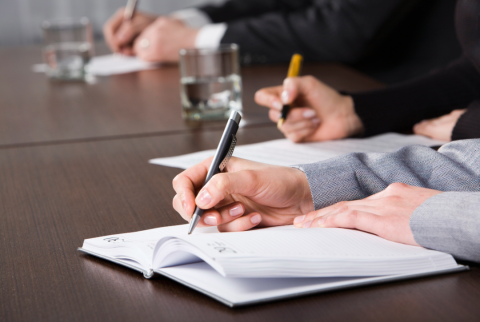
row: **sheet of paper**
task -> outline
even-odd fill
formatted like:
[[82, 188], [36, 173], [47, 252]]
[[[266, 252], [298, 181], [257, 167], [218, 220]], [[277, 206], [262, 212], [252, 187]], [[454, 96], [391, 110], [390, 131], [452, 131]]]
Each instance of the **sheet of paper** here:
[[[373, 137], [364, 139], [355, 138], [325, 142], [296, 144], [286, 139], [282, 139], [247, 145], [240, 145], [236, 147], [233, 155], [237, 157], [259, 162], [276, 165], [287, 166], [317, 162], [337, 156], [354, 152], [391, 152], [405, 146], [412, 145], [437, 146], [446, 143], [421, 136], [415, 135], [405, 135], [394, 133], [388, 133]], [[194, 165], [215, 154], [215, 150], [208, 150], [179, 156], [153, 159], [148, 162], [154, 164], [185, 169]]]
[[[98, 76], [106, 76], [133, 72], [158, 68], [159, 64], [147, 62], [141, 60], [135, 57], [132, 57], [115, 54], [98, 56], [92, 58], [86, 68], [87, 72], [91, 75]], [[34, 64], [32, 67], [32, 71], [38, 73], [45, 73], [47, 70], [47, 64]]]
[[132, 57], [115, 54], [110, 55], [93, 57], [87, 67], [87, 71], [91, 74], [99, 76], [106, 76], [110, 75], [127, 73], [132, 72], [157, 68], [158, 64], [143, 61], [135, 57]]

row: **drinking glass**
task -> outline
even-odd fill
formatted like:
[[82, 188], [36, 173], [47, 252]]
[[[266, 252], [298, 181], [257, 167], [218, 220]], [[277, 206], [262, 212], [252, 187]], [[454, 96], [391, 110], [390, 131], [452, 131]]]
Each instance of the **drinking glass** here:
[[87, 18], [74, 19], [72, 18], [65, 18], [56, 20], [46, 21], [42, 23], [45, 46], [43, 50], [43, 55], [44, 61], [47, 66], [46, 75], [52, 79], [67, 80], [85, 80], [85, 66], [93, 55], [93, 37], [91, 24]]
[[180, 59], [182, 115], [185, 120], [215, 120], [228, 119], [232, 109], [241, 112], [242, 108], [241, 92], [242, 90], [239, 60], [239, 47], [235, 44], [225, 44], [215, 48], [185, 49], [180, 50]]

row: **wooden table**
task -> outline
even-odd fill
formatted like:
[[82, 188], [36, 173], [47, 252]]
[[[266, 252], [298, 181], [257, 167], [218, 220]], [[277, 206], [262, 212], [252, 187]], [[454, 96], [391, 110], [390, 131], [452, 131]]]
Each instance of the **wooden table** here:
[[[0, 86], [0, 92], [9, 99], [0, 98], [0, 141], [0, 253], [0, 321], [292, 321], [427, 321], [478, 320], [480, 316], [480, 269], [475, 264], [469, 272], [346, 290], [236, 309], [231, 309], [199, 293], [165, 278], [147, 280], [139, 273], [76, 251], [85, 238], [184, 223], [170, 206], [174, 194], [170, 181], [182, 170], [147, 164], [150, 158], [176, 155], [215, 147], [222, 133], [221, 126], [208, 124], [194, 130], [182, 123], [178, 112], [162, 102], [174, 102], [179, 92], [153, 94], [158, 84], [178, 81], [177, 71], [173, 68], [107, 78], [96, 85], [51, 85], [38, 76], [27, 73], [19, 75], [16, 84], [25, 84], [34, 92], [30, 100], [20, 92], [12, 93]], [[253, 143], [282, 137], [273, 125], [263, 125], [267, 118], [250, 102], [245, 106], [246, 118], [251, 120], [251, 125], [240, 129], [238, 135], [239, 143]], [[318, 64], [315, 68], [339, 88], [360, 89], [362, 77], [344, 67]], [[245, 69], [244, 79], [251, 77], [253, 84], [266, 83], [275, 72], [280, 76], [280, 66]], [[132, 96], [146, 98], [132, 110], [119, 99], [118, 114], [114, 102], [104, 103], [130, 88]], [[10, 49], [19, 59], [29, 63], [31, 49]], [[75, 94], [81, 86], [93, 107], [77, 105], [72, 97], [87, 101], [84, 96]], [[20, 102], [18, 112], [10, 102]], [[256, 87], [245, 82], [252, 94]], [[0, 78], [2, 84], [8, 82], [4, 73]], [[171, 124], [164, 123], [160, 115], [171, 120]], [[64, 97], [61, 104], [51, 97]], [[38, 111], [31, 104], [40, 100]], [[21, 131], [15, 127], [33, 125]], [[150, 81], [140, 81], [147, 74]], [[81, 121], [73, 122], [77, 114]], [[10, 63], [20, 65], [14, 58]]]
[[[193, 126], [184, 122], [181, 117], [181, 108], [179, 90], [179, 73], [177, 66], [165, 66], [159, 69], [108, 77], [98, 77], [96, 85], [77, 82], [63, 83], [48, 81], [43, 74], [33, 73], [31, 68], [33, 64], [41, 62], [40, 47], [27, 47], [25, 48], [0, 48], [0, 146], [17, 146], [89, 139], [121, 138], [135, 136], [155, 135], [205, 129], [223, 129], [225, 122], [209, 122]], [[253, 100], [255, 91], [262, 87], [282, 84], [288, 66], [283, 65], [270, 66], [245, 67], [242, 71], [243, 84], [244, 119], [241, 126], [272, 125], [265, 108], [256, 105]], [[339, 89], [353, 91], [363, 90], [380, 87], [380, 83], [340, 65], [308, 64], [303, 68], [305, 72], [316, 76], [325, 82]], [[104, 46], [99, 45], [97, 52], [106, 53]]]

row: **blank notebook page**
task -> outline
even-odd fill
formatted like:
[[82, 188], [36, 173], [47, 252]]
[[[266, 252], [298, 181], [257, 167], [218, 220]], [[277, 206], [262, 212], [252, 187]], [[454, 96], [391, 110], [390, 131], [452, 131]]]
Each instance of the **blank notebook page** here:
[[369, 258], [382, 257], [421, 256], [432, 252], [421, 247], [412, 246], [391, 242], [374, 235], [353, 230], [334, 228], [320, 228], [300, 229], [289, 225], [280, 229], [262, 229], [243, 232], [213, 234], [192, 236], [185, 239], [204, 251], [217, 257], [222, 256], [236, 258], [235, 254], [229, 253], [219, 253], [214, 251], [214, 242], [222, 243], [234, 250], [236, 254], [257, 256], [282, 256], [287, 257], [296, 256], [305, 258], [310, 257], [330, 257]]
[[236, 233], [229, 233], [191, 236], [184, 239], [194, 245], [216, 261], [221, 264], [223, 271], [219, 271], [223, 276], [238, 277], [257, 277], [346, 276], [367, 276], [400, 274], [415, 271], [426, 270], [438, 267], [455, 267], [456, 263], [450, 255], [417, 247], [392, 242], [370, 234], [348, 229], [319, 228], [299, 229], [292, 226], [286, 226], [279, 229], [265, 229]]

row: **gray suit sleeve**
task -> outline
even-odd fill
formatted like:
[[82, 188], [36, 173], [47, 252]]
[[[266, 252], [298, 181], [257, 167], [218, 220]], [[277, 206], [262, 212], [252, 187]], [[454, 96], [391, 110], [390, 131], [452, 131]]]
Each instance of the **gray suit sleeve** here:
[[410, 221], [410, 225], [415, 239], [417, 243], [425, 247], [453, 254], [456, 258], [478, 262], [480, 262], [480, 192], [446, 192], [434, 196], [428, 199], [413, 212]]
[[464, 140], [452, 142], [441, 147], [438, 152], [428, 147], [422, 146], [410, 146], [391, 153], [354, 153], [320, 162], [296, 166], [306, 174], [311, 190], [315, 209], [319, 209], [341, 201], [355, 200], [364, 198], [383, 190], [391, 183], [400, 182], [414, 186], [429, 188], [444, 191], [480, 191], [480, 139]]
[[480, 262], [480, 139], [456, 141], [445, 145], [437, 152], [430, 148], [421, 146], [409, 146], [392, 153], [355, 153], [317, 163], [295, 166], [306, 174], [310, 187], [315, 209], [319, 209], [341, 201], [361, 199], [383, 190], [391, 183], [400, 182], [415, 186], [434, 189], [447, 192], [431, 197], [413, 212], [410, 223], [415, 240], [424, 247], [447, 252], [458, 258]]

